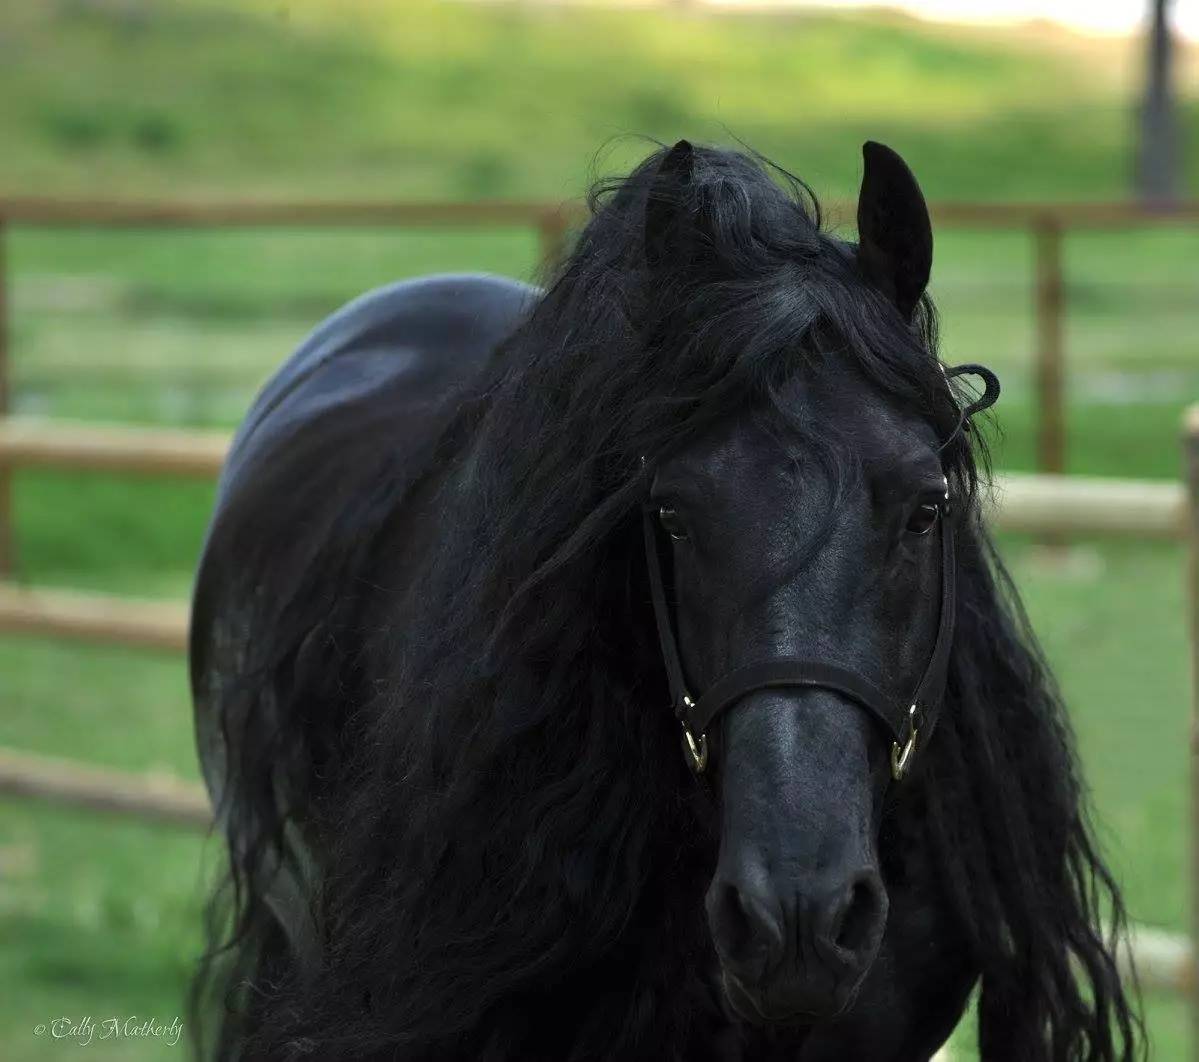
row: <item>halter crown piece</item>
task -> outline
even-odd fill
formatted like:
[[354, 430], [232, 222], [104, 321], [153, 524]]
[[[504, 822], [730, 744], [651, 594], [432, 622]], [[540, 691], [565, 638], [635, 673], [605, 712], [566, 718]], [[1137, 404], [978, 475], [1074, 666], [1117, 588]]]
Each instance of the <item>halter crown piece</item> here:
[[[907, 774], [916, 752], [918, 734], [925, 743], [935, 728], [944, 695], [954, 631], [956, 598], [956, 568], [954, 530], [948, 516], [949, 491], [946, 483], [945, 509], [939, 522], [941, 541], [941, 602], [936, 640], [920, 681], [912, 695], [898, 700], [864, 677], [838, 665], [821, 660], [799, 657], [779, 657], [745, 665], [723, 675], [696, 699], [689, 694], [666, 595], [652, 506], [646, 501], [642, 510], [642, 525], [649, 582], [660, 647], [669, 684], [674, 714], [681, 724], [686, 757], [695, 774], [702, 774], [708, 763], [707, 729], [723, 712], [749, 694], [761, 689], [799, 687], [831, 689], [866, 710], [892, 739], [891, 758], [892, 777], [898, 782]], [[976, 375], [984, 381], [983, 396], [960, 409], [957, 424], [942, 449], [966, 427], [973, 415], [994, 404], [1000, 392], [996, 375], [980, 365], [968, 364], [942, 370], [947, 380], [960, 375]]]

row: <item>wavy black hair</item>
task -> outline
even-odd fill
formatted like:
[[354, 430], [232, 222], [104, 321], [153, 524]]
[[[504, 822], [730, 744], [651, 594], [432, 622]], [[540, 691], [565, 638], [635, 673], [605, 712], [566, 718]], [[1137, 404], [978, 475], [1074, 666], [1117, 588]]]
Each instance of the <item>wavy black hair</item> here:
[[[696, 148], [692, 176], [671, 204], [700, 251], [647, 266], [644, 217], [663, 152], [591, 193], [591, 217], [535, 306], [461, 404], [419, 483], [388, 475], [386, 422], [370, 441], [368, 465], [339, 496], [321, 549], [283, 599], [259, 616], [217, 710], [225, 734], [223, 819], [231, 853], [231, 883], [213, 903], [213, 952], [197, 983], [198, 1026], [218, 1022], [216, 1053], [229, 1057], [568, 1059], [740, 1057], [746, 1041], [729, 1024], [714, 984], [702, 899], [718, 843], [714, 808], [684, 767], [652, 633], [637, 521], [646, 481], [641, 458], [677, 447], [707, 424], [752, 405], [776, 404], [783, 384], [805, 361], [848, 357], [871, 384], [949, 429], [956, 418], [936, 354], [936, 314], [925, 296], [911, 325], [862, 278], [853, 246], [825, 231], [815, 198], [801, 181], [748, 152]], [[979, 440], [965, 431], [942, 454], [958, 497], [959, 605], [947, 701], [922, 769], [887, 813], [881, 838], [883, 865], [897, 865], [914, 837], [937, 867], [941, 916], [960, 925], [978, 978], [979, 1037], [983, 1058], [1043, 1062], [1131, 1060], [1142, 1053], [1140, 1024], [1113, 957], [1125, 910], [1091, 833], [1064, 707], [978, 512]], [[422, 535], [419, 570], [410, 565], [413, 508], [431, 514], [441, 532]], [[273, 546], [245, 537], [244, 569], [270, 564]]]

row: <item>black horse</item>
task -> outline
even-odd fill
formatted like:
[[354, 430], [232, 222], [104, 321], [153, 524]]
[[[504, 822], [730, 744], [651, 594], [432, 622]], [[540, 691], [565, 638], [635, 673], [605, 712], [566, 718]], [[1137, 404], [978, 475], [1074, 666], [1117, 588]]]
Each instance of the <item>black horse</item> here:
[[200, 566], [190, 653], [201, 758], [228, 845], [232, 874], [210, 908], [211, 949], [193, 1001], [213, 1035], [200, 1049], [223, 1057], [436, 1060], [927, 1060], [947, 1037], [976, 989], [981, 1053], [987, 1060], [1110, 1060], [1140, 1057], [1143, 1034], [1113, 959], [1124, 908], [1091, 838], [1065, 712], [978, 515], [978, 443], [968, 416], [996, 395], [967, 393], [937, 359], [929, 218], [915, 179], [894, 151], [867, 143], [857, 245], [827, 234], [808, 188], [762, 158], [680, 143], [592, 194], [592, 217], [544, 292], [487, 277], [435, 277], [395, 285], [360, 299], [322, 325], [262, 392], [235, 440]]

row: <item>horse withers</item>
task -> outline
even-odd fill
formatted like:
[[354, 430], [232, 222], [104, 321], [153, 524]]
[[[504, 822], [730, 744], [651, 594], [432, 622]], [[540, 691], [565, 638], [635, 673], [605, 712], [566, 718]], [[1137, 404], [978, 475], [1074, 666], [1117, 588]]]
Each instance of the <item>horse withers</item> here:
[[211, 951], [195, 987], [203, 1052], [240, 1058], [577, 1060], [652, 1059], [927, 1060], [947, 1038], [976, 990], [981, 1055], [996, 1060], [1134, 1059], [1141, 1032], [1112, 955], [1124, 908], [1090, 834], [1064, 709], [978, 514], [980, 444], [969, 418], [998, 394], [987, 369], [942, 366], [927, 292], [933, 241], [925, 203], [908, 167], [890, 148], [867, 143], [856, 244], [827, 232], [807, 186], [759, 157], [682, 142], [593, 192], [591, 218], [543, 291], [491, 277], [425, 277], [368, 294], [322, 324], [263, 390], [234, 441], [205, 546], [194, 598], [191, 656], [199, 751], [229, 852], [231, 877], [210, 908]]

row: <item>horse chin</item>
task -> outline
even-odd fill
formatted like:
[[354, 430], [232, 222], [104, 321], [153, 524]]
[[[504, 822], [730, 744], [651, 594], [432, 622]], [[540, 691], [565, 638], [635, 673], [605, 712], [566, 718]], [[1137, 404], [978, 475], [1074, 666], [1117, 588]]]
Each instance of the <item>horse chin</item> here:
[[816, 1000], [806, 1001], [804, 1005], [787, 1005], [774, 998], [779, 993], [747, 986], [727, 971], [722, 971], [724, 992], [729, 1005], [739, 1018], [752, 1025], [760, 1027], [785, 1027], [791, 1030], [804, 1030], [834, 1020], [846, 1012], [856, 999], [861, 984], [854, 985], [848, 992], [839, 991], [829, 998], [826, 1005], [816, 1005]]

